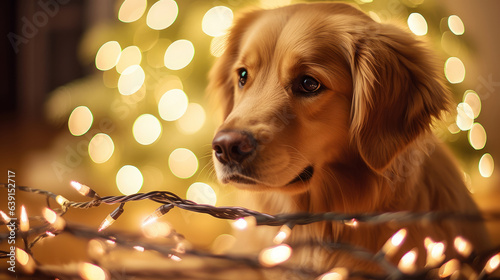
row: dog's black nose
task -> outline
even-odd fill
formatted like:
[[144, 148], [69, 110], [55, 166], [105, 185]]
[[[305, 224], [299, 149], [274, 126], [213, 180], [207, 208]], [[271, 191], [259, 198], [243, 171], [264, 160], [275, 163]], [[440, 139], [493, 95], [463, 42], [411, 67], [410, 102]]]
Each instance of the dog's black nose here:
[[256, 140], [250, 133], [242, 131], [227, 130], [218, 132], [215, 136], [212, 143], [212, 147], [215, 152], [215, 156], [221, 163], [226, 164], [232, 163], [235, 164], [239, 164], [240, 163], [254, 152], [256, 148]]

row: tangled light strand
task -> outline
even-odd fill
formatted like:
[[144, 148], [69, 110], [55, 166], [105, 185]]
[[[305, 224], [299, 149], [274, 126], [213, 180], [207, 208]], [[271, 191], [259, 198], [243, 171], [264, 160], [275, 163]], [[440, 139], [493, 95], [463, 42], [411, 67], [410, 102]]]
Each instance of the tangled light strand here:
[[[247, 269], [254, 270], [280, 270], [309, 278], [328, 279], [346, 279], [348, 275], [372, 279], [432, 279], [429, 267], [418, 270], [415, 267], [416, 252], [410, 251], [404, 255], [397, 267], [385, 259], [389, 256], [403, 243], [406, 236], [406, 229], [402, 229], [395, 233], [377, 253], [372, 253], [364, 249], [346, 243], [312, 241], [289, 245], [283, 243], [295, 225], [302, 225], [325, 221], [344, 223], [348, 225], [355, 225], [359, 222], [376, 224], [392, 222], [404, 223], [449, 220], [453, 219], [471, 221], [500, 220], [500, 212], [489, 212], [482, 215], [446, 212], [424, 212], [420, 213], [400, 212], [368, 214], [318, 213], [303, 213], [270, 215], [240, 207], [218, 207], [200, 204], [184, 199], [169, 191], [156, 191], [119, 196], [100, 196], [88, 186], [75, 182], [71, 182], [72, 187], [76, 189], [79, 193], [92, 199], [85, 202], [75, 202], [49, 191], [22, 186], [16, 186], [17, 190], [46, 196], [47, 205], [43, 217], [31, 217], [16, 222], [14, 230], [20, 233], [25, 245], [25, 250], [18, 248], [18, 256], [25, 256], [24, 273], [47, 277], [58, 277], [82, 275], [81, 269], [102, 271], [103, 275], [116, 275], [117, 271], [108, 272], [93, 264], [82, 265], [79, 271], [58, 268], [35, 261], [31, 249], [42, 239], [64, 233], [90, 240], [106, 240], [126, 248], [134, 248], [139, 251], [152, 250], [175, 261], [192, 257], [231, 263], [230, 265], [215, 264], [188, 271], [173, 268], [168, 270], [168, 275], [176, 275], [178, 279], [204, 279], [199, 275], [209, 275]], [[144, 220], [143, 226], [149, 224], [176, 207], [188, 211], [207, 214], [219, 219], [240, 220], [254, 218], [255, 225], [282, 226], [274, 241], [278, 245], [263, 250], [259, 257], [224, 254], [214, 254], [209, 252], [187, 248], [183, 245], [184, 237], [173, 229], [167, 237], [171, 242], [167, 245], [143, 240], [143, 236], [123, 232], [105, 231], [124, 211], [124, 205], [129, 202], [149, 200], [162, 204], [157, 210]], [[341, 268], [335, 268], [326, 273], [285, 264], [293, 250], [302, 247], [319, 247], [329, 250], [337, 250], [346, 252], [354, 257], [374, 262], [385, 272], [381, 275], [374, 275], [360, 271], [347, 271]], [[98, 230], [85, 226], [67, 222], [61, 217], [71, 208], [87, 209], [104, 204], [120, 204], [101, 224]], [[471, 258], [471, 247], [467, 240], [457, 236], [455, 240], [455, 249], [463, 256], [462, 265], [472, 267], [472, 263], [478, 259], [487, 260], [486, 265], [476, 273], [475, 279], [488, 279], [500, 264], [500, 248], [494, 248], [484, 255]], [[446, 277], [447, 273], [456, 270], [456, 258], [445, 263], [442, 254], [444, 249], [442, 243], [425, 240], [433, 267], [440, 267], [439, 277]], [[157, 272], [135, 271], [134, 277], [159, 278], [165, 275], [165, 271]], [[10, 232], [8, 216], [1, 212], [2, 219]], [[52, 210], [50, 199], [55, 200], [60, 205], [59, 209]], [[29, 220], [42, 221], [42, 225], [30, 226]], [[0, 241], [6, 240], [9, 233], [0, 235]], [[9, 252], [1, 251], [0, 258], [6, 258]], [[1, 183], [0, 187], [7, 188], [7, 184]]]

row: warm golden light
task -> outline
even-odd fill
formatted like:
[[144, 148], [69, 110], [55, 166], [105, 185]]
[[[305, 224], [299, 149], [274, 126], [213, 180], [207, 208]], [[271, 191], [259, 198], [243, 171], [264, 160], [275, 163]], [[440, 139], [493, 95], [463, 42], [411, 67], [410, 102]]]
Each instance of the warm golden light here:
[[6, 214], [2, 211], [0, 209], [0, 216], [2, 220], [2, 221], [4, 224], [8, 224], [11, 220], [11, 218]]
[[115, 148], [114, 143], [110, 136], [104, 133], [98, 133], [89, 141], [88, 152], [90, 157], [93, 162], [98, 163], [103, 163], [109, 160], [113, 154]]
[[141, 246], [135, 246], [133, 247], [136, 251], [143, 252], [145, 251], [145, 248]]
[[240, 218], [238, 219], [232, 223], [232, 225], [235, 229], [242, 230], [246, 229], [248, 225], [247, 221], [243, 218]]
[[384, 245], [382, 249], [383, 252], [388, 256], [392, 256], [402, 244], [403, 243], [405, 239], [407, 234], [407, 230], [403, 228], [396, 232]]
[[52, 210], [48, 208], [44, 208], [42, 212], [43, 217], [47, 220], [48, 223], [50, 223], [53, 229], [53, 230], [58, 231], [64, 229], [65, 225], [66, 224], [64, 220]]
[[428, 30], [428, 26], [426, 21], [424, 17], [421, 14], [417, 13], [411, 13], [408, 18], [407, 23], [411, 31], [416, 35], [421, 36], [426, 35]]
[[214, 240], [211, 246], [211, 251], [215, 254], [222, 254], [226, 253], [231, 250], [231, 249], [236, 243], [236, 239], [234, 236], [227, 234], [221, 234]]
[[438, 274], [441, 278], [445, 278], [450, 276], [455, 272], [460, 269], [460, 261], [459, 261], [456, 259], [451, 259], [451, 260], [442, 265], [439, 269]]
[[128, 23], [133, 22], [141, 18], [144, 13], [147, 6], [147, 0], [124, 0], [120, 7], [118, 14], [118, 19], [123, 22]]
[[352, 227], [357, 227], [358, 223], [358, 221], [357, 220], [353, 218], [354, 219], [352, 219], [343, 223], [346, 225]]
[[159, 114], [162, 119], [168, 121], [174, 121], [182, 117], [186, 111], [188, 107], [188, 98], [186, 94], [180, 89], [171, 89], [161, 96], [158, 106]]
[[327, 273], [323, 275], [318, 279], [321, 280], [342, 280], [347, 279], [349, 274], [347, 269], [343, 268], [334, 268]]
[[22, 205], [21, 208], [20, 220], [20, 224], [19, 228], [21, 232], [26, 232], [29, 230], [30, 226], [28, 216], [24, 205]]
[[58, 218], [58, 215], [52, 210], [48, 208], [44, 208], [43, 212], [43, 216], [50, 224], [54, 224]]
[[15, 250], [16, 254], [16, 258], [17, 262], [23, 266], [23, 268], [27, 274], [31, 274], [34, 272], [36, 264], [29, 254], [25, 251], [17, 247], [16, 248]]
[[445, 258], [445, 253], [444, 255], [445, 250], [445, 246], [443, 242], [432, 242], [432, 241], [427, 244], [426, 245], [427, 255], [426, 266], [432, 267], [436, 266], [442, 262]]
[[187, 191], [186, 196], [187, 199], [195, 202], [199, 204], [205, 204], [215, 206], [217, 199], [217, 197], [215, 192], [212, 187], [207, 184], [199, 182], [194, 182], [196, 183], [191, 184]]
[[119, 190], [122, 194], [127, 195], [133, 194], [138, 192], [141, 188], [143, 183], [143, 177], [140, 171], [137, 167], [130, 165], [125, 165], [119, 170], [116, 176], [116, 183]]
[[463, 82], [465, 78], [465, 73], [466, 73], [464, 64], [463, 63], [459, 58], [455, 57], [451, 57], [446, 60], [444, 69], [445, 75], [447, 79], [451, 84], [455, 84]]
[[139, 144], [144, 145], [149, 145], [155, 142], [160, 136], [162, 132], [162, 127], [160, 121], [154, 116], [150, 114], [143, 114], [136, 119], [133, 125], [133, 135], [135, 139]]
[[291, 228], [287, 225], [283, 225], [280, 229], [277, 235], [274, 237], [273, 242], [276, 244], [281, 244], [290, 236], [291, 232]]
[[494, 162], [493, 158], [489, 153], [485, 153], [480, 159], [478, 169], [479, 167], [479, 171], [482, 177], [488, 178], [493, 174], [494, 168]]
[[88, 253], [90, 257], [97, 256], [101, 256], [105, 254], [107, 250], [105, 245], [104, 242], [99, 239], [92, 239], [88, 242], [87, 249]]
[[100, 225], [98, 229], [98, 232], [100, 232], [106, 229], [113, 224], [115, 220], [109, 215], [108, 215], [103, 221]]
[[472, 108], [466, 103], [459, 103], [457, 106], [457, 111], [456, 124], [462, 131], [466, 131], [472, 128], [472, 126], [474, 122], [474, 114]]
[[416, 270], [417, 250], [416, 248], [415, 248], [405, 254], [401, 259], [398, 265], [398, 269], [404, 273], [409, 274], [414, 273]]
[[83, 263], [80, 267], [80, 275], [83, 279], [88, 280], [105, 280], [109, 278], [108, 273], [98, 266], [90, 263]]
[[75, 181], [71, 181], [70, 184], [71, 186], [81, 194], [85, 196], [90, 193], [91, 189], [87, 186]]
[[66, 206], [64, 205], [70, 201], [68, 200], [64, 197], [60, 195], [57, 195], [55, 199], [58, 204], [62, 206]]
[[118, 62], [121, 52], [121, 47], [119, 43], [115, 41], [109, 41], [102, 45], [99, 49], [96, 55], [95, 60], [95, 64], [97, 69], [104, 71], [112, 69]]
[[500, 263], [500, 252], [489, 259], [486, 264], [484, 270], [486, 273], [490, 274], [495, 271], [499, 267]]
[[170, 257], [170, 259], [177, 262], [181, 261], [182, 259], [178, 256], [172, 254], [168, 256]]
[[178, 129], [182, 132], [189, 135], [193, 134], [200, 130], [205, 122], [206, 118], [205, 111], [202, 106], [196, 103], [189, 103], [185, 112], [176, 122]]
[[141, 50], [136, 46], [129, 46], [122, 51], [118, 62], [116, 65], [116, 71], [119, 73], [123, 73], [124, 70], [133, 65], [140, 65], [142, 58]]
[[68, 122], [68, 127], [71, 134], [75, 136], [80, 136], [84, 134], [89, 130], [92, 125], [93, 121], [93, 117], [92, 113], [88, 107], [84, 106], [77, 106], [72, 112], [69, 117]]
[[290, 258], [292, 251], [291, 247], [285, 244], [281, 244], [283, 245], [279, 245], [265, 249], [259, 254], [259, 261], [263, 266], [270, 267], [280, 264], [286, 261]]
[[456, 35], [460, 35], [464, 34], [465, 28], [461, 18], [456, 15], [452, 15], [448, 17], [448, 25], [450, 30]]
[[191, 151], [187, 149], [183, 148], [180, 148], [173, 150], [169, 157], [168, 163], [171, 171], [175, 176], [184, 179], [189, 178], [195, 174], [198, 168], [198, 160], [195, 154]]
[[468, 139], [471, 146], [476, 150], [480, 150], [484, 148], [486, 143], [487, 137], [486, 132], [484, 128], [481, 124], [477, 123], [474, 123], [468, 133]]
[[231, 9], [227, 7], [223, 6], [216, 6], [207, 11], [204, 16], [202, 22], [202, 29], [204, 33], [210, 36], [215, 37], [221, 36], [227, 33], [228, 28], [231, 26], [233, 19], [233, 13]]
[[129, 95], [133, 94], [139, 90], [143, 86], [145, 79], [145, 73], [141, 66], [137, 65], [133, 65], [126, 68], [121, 74], [118, 81], [118, 89], [121, 95]]
[[472, 246], [470, 242], [464, 238], [460, 236], [459, 236], [455, 238], [454, 243], [455, 250], [461, 255], [466, 258], [468, 258], [472, 252]]
[[143, 234], [148, 238], [167, 237], [172, 231], [171, 225], [167, 224], [169, 223], [156, 221], [157, 222], [146, 223], [148, 224], [143, 224], [142, 229]]
[[22, 266], [27, 265], [30, 259], [31, 258], [29, 254], [23, 250], [19, 248], [16, 248], [16, 252], [17, 260]]
[[173, 70], [179, 70], [187, 66], [192, 60], [194, 56], [195, 52], [194, 46], [191, 42], [187, 40], [182, 39], [174, 42], [169, 46], [165, 52], [164, 59], [164, 64], [168, 69]]
[[474, 118], [477, 118], [479, 115], [481, 111], [481, 101], [479, 96], [475, 91], [471, 90], [467, 90], [464, 94], [464, 100], [463, 102], [468, 104], [471, 108], [473, 112], [474, 116]]
[[178, 6], [176, 2], [172, 0], [160, 0], [153, 4], [150, 9], [147, 15], [146, 23], [151, 29], [158, 30], [162, 30], [167, 28], [174, 23], [178, 15]]

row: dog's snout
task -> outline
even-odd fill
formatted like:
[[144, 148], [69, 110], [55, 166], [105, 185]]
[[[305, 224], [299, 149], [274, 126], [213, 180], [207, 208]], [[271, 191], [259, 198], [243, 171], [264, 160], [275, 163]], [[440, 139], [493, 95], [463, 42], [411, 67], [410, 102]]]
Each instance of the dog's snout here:
[[233, 164], [238, 164], [240, 163], [254, 152], [256, 148], [256, 142], [254, 137], [249, 133], [241, 131], [219, 131], [215, 136], [212, 143], [212, 147], [219, 162], [226, 164], [232, 163]]

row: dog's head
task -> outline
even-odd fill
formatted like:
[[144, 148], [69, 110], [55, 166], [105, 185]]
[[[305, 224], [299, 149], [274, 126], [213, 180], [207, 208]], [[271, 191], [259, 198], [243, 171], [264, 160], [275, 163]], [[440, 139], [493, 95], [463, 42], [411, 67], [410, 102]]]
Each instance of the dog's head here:
[[273, 10], [254, 11], [245, 14], [236, 21], [229, 34], [227, 47], [223, 55], [217, 60], [210, 73], [209, 94], [214, 95], [223, 106], [224, 121], [216, 133], [213, 142], [215, 170], [220, 181], [244, 188], [259, 190], [271, 188], [290, 191], [307, 190], [311, 180], [328, 164], [349, 164], [350, 160], [362, 161], [372, 172], [383, 172], [396, 155], [429, 127], [432, 118], [438, 116], [448, 103], [448, 91], [439, 78], [440, 74], [429, 51], [408, 32], [391, 25], [377, 23], [360, 11], [346, 4], [318, 3], [294, 5]]

